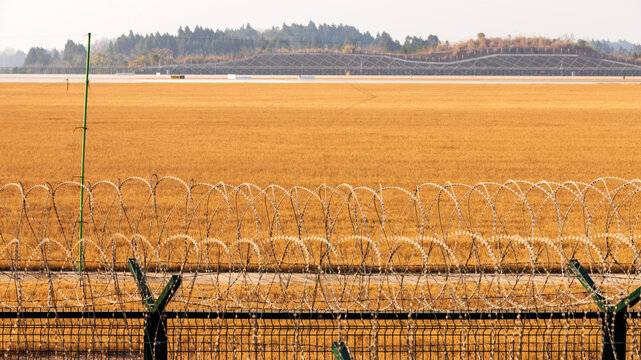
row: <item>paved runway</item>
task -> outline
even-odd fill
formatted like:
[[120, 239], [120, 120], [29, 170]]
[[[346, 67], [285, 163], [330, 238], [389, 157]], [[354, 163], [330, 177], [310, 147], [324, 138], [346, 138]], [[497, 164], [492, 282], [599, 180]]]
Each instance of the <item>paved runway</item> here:
[[[321, 83], [337, 84], [348, 83], [371, 84], [596, 84], [607, 83], [630, 84], [641, 84], [641, 77], [629, 77], [624, 80], [622, 77], [511, 77], [498, 76], [494, 77], [480, 76], [380, 76], [376, 77], [368, 76], [305, 76], [301, 77], [295, 76], [267, 76], [263, 75], [245, 76], [238, 76], [234, 79], [228, 79], [227, 75], [185, 75], [185, 79], [173, 79], [168, 75], [128, 75], [90, 75], [90, 82], [95, 83], [222, 83], [230, 84], [237, 83], [281, 83], [298, 84]], [[85, 80], [84, 75], [80, 74], [67, 75], [63, 74], [0, 74], [0, 83], [64, 83], [68, 81], [72, 83], [81, 83]]]

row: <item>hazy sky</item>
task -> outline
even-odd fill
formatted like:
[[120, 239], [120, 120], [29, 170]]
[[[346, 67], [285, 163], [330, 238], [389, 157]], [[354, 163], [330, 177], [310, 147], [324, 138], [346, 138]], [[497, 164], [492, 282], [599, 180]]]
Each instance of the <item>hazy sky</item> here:
[[11, 48], [26, 50], [32, 46], [63, 48], [66, 39], [71, 38], [81, 42], [84, 34], [91, 31], [94, 39], [113, 38], [130, 30], [141, 33], [156, 32], [175, 33], [180, 25], [220, 28], [236, 28], [248, 22], [258, 30], [293, 22], [306, 24], [311, 20], [317, 23], [344, 23], [373, 33], [387, 31], [395, 38], [402, 41], [405, 35], [426, 36], [433, 33], [443, 40], [457, 41], [469, 38], [482, 31], [488, 36], [527, 35], [539, 35], [553, 37], [572, 35], [576, 38], [617, 40], [622, 39], [641, 44], [641, 0], [480, 0], [474, 1], [450, 0], [426, 1], [400, 0], [396, 1], [326, 0], [305, 1], [301, 0], [270, 0], [264, 1], [230, 0], [193, 1], [137, 0], [86, 1], [68, 0], [0, 0], [0, 49]]

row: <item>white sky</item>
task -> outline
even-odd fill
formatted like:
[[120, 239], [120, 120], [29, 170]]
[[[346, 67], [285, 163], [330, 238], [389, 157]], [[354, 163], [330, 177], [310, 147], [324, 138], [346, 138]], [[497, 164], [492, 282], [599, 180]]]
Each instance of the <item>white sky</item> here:
[[641, 0], [475, 0], [426, 0], [370, 1], [358, 0], [268, 0], [258, 1], [240, 0], [180, 1], [154, 0], [114, 0], [110, 1], [78, 0], [0, 0], [0, 49], [11, 48], [26, 50], [32, 46], [37, 46], [62, 48], [67, 38], [83, 42], [83, 33], [92, 32], [92, 39], [114, 38], [131, 30], [141, 33], [158, 32], [176, 33], [179, 26], [183, 25], [217, 28], [236, 28], [249, 22], [257, 30], [292, 22], [306, 24], [311, 20], [317, 23], [340, 23], [353, 25], [363, 31], [377, 32], [386, 31], [401, 42], [405, 35], [426, 36], [433, 33], [443, 40], [457, 41], [469, 38], [482, 31], [488, 36], [520, 35], [558, 37], [565, 35], [588, 39], [626, 40], [641, 44]]

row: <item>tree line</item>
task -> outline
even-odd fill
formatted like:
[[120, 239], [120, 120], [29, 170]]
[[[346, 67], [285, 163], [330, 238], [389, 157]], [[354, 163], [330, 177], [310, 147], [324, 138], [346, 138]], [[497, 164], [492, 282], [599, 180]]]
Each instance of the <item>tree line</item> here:
[[[248, 24], [236, 29], [216, 30], [199, 26], [192, 29], [187, 26], [179, 28], [176, 34], [158, 33], [142, 35], [130, 32], [110, 41], [97, 44], [91, 56], [91, 64], [106, 66], [139, 66], [178, 63], [205, 63], [244, 57], [264, 52], [328, 51], [354, 53], [385, 53], [439, 56], [443, 57], [470, 54], [480, 50], [506, 48], [545, 48], [574, 49], [599, 52], [631, 59], [641, 59], [641, 46], [628, 43], [612, 43], [608, 41], [589, 41], [566, 38], [549, 39], [540, 37], [489, 38], [480, 32], [476, 38], [453, 44], [441, 41], [436, 35], [429, 34], [424, 37], [416, 36], [407, 36], [402, 43], [386, 32], [373, 35], [348, 25], [316, 24], [310, 21], [307, 25], [291, 24], [260, 31]], [[24, 61], [24, 66], [80, 66], [84, 64], [86, 53], [85, 46], [69, 40], [62, 51], [34, 47], [29, 50]]]
[[74, 43], [72, 40], [68, 40], [62, 52], [59, 52], [56, 48], [50, 51], [40, 47], [31, 47], [27, 54], [24, 61], [24, 65], [38, 65], [42, 66], [57, 65], [67, 65], [76, 66], [84, 63], [87, 55], [87, 51], [84, 45]]

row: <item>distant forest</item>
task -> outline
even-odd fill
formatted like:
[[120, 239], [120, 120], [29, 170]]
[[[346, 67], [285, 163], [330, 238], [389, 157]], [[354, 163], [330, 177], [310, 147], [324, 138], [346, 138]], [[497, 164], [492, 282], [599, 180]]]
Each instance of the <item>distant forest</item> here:
[[[641, 46], [624, 41], [614, 42], [563, 38], [551, 39], [539, 37], [523, 37], [491, 38], [482, 33], [477, 34], [476, 38], [453, 44], [439, 39], [437, 35], [407, 36], [402, 43], [394, 39], [385, 31], [372, 36], [369, 32], [362, 32], [353, 26], [310, 23], [306, 25], [286, 24], [263, 31], [256, 30], [248, 24], [237, 29], [216, 30], [197, 26], [192, 30], [188, 27], [181, 27], [176, 34], [160, 33], [142, 35], [130, 32], [110, 41], [102, 41], [92, 48], [91, 64], [101, 66], [139, 66], [175, 63], [199, 63], [214, 62], [244, 57], [264, 52], [281, 52], [324, 51], [354, 53], [385, 53], [439, 56], [443, 57], [469, 54], [479, 50], [504, 48], [536, 48], [577, 49], [595, 52], [641, 62]], [[62, 51], [33, 47], [24, 57], [24, 66], [81, 66], [86, 56], [86, 47], [69, 40]]]

